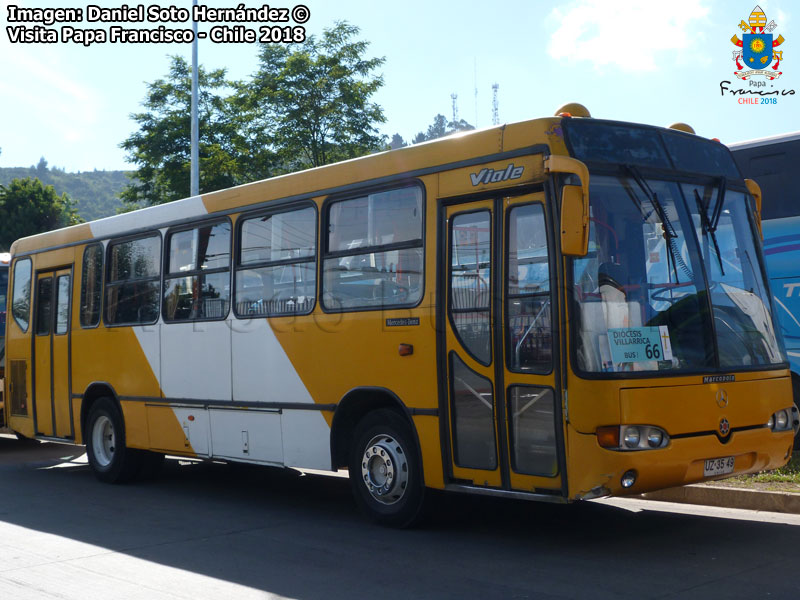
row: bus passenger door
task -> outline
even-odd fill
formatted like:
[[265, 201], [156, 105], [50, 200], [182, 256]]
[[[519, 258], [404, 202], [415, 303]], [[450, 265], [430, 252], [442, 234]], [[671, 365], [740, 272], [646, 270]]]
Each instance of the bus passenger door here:
[[493, 340], [492, 314], [496, 307], [494, 300], [495, 279], [493, 255], [496, 249], [493, 233], [496, 215], [494, 199], [449, 206], [445, 208], [447, 245], [444, 252], [446, 277], [443, 283], [446, 294], [445, 357], [447, 377], [451, 467], [453, 479], [499, 489], [502, 485], [501, 464], [502, 444], [498, 439], [503, 432], [497, 428], [498, 417], [497, 392], [495, 384], [496, 349]]
[[444, 359], [441, 363], [446, 370], [447, 403], [448, 459], [454, 483], [557, 495], [561, 489], [559, 414], [557, 403], [551, 323], [551, 290], [547, 231], [543, 193], [507, 198], [499, 198], [451, 204], [442, 208], [444, 246], [441, 250], [444, 299]]
[[514, 490], [556, 494], [562, 490], [563, 440], [563, 422], [555, 374], [558, 360], [553, 327], [557, 315], [556, 286], [551, 275], [552, 258], [549, 251], [554, 245], [548, 242], [547, 209], [543, 192], [503, 199], [502, 301], [501, 318], [498, 335], [503, 351], [502, 379], [505, 390], [505, 427], [509, 466], [509, 487]]
[[72, 277], [71, 268], [37, 274], [35, 304], [34, 361], [35, 400], [34, 404], [35, 428], [37, 435], [71, 438], [74, 434], [71, 412], [71, 392], [69, 382], [70, 360], [71, 281]]

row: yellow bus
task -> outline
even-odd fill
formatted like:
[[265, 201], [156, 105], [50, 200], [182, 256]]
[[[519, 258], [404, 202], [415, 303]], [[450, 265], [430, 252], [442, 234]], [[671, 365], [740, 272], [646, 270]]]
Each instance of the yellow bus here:
[[[10, 254], [3, 251], [0, 255], [0, 308], [0, 338], [0, 389], [3, 384], [5, 359], [5, 332], [6, 316], [5, 307], [7, 303], [6, 297], [8, 286], [8, 276], [10, 261]], [[4, 422], [4, 401], [2, 389], [0, 391], [0, 428]]]
[[90, 466], [103, 482], [128, 481], [167, 454], [287, 467], [348, 471], [356, 502], [374, 520], [399, 527], [416, 521], [429, 488], [557, 502], [635, 493], [781, 466], [789, 459], [796, 425], [787, 360], [775, 324], [760, 244], [758, 188], [742, 178], [725, 145], [680, 130], [593, 119], [581, 105], [567, 105], [554, 117], [504, 125], [228, 189], [19, 240], [13, 244], [7, 340], [9, 427], [25, 436], [86, 444]]

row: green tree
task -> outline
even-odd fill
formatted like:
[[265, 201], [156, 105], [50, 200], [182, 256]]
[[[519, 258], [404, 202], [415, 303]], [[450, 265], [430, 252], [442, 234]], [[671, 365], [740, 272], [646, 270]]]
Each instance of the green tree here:
[[394, 133], [389, 144], [389, 149], [393, 150], [408, 146], [407, 144], [400, 134]]
[[[173, 55], [168, 76], [149, 84], [143, 105], [146, 111], [130, 115], [140, 128], [119, 145], [128, 152], [127, 159], [139, 167], [130, 175], [131, 180], [119, 197], [131, 208], [160, 204], [189, 196], [190, 190], [191, 68], [183, 58]], [[206, 71], [202, 66], [198, 68], [198, 100], [200, 192], [204, 193], [240, 184], [241, 174], [237, 158], [245, 151], [236, 131], [229, 101], [221, 94], [231, 86], [224, 69]]]
[[447, 134], [447, 119], [441, 114], [437, 114], [434, 118], [433, 123], [428, 128], [426, 132], [420, 132], [413, 138], [412, 143], [418, 143], [435, 139], [446, 136]]
[[40, 180], [33, 178], [12, 180], [8, 186], [0, 186], [0, 248], [7, 251], [16, 239], [79, 223], [82, 221], [76, 212], [74, 205], [67, 194], [58, 195], [53, 187], [43, 185]]
[[84, 220], [92, 220], [116, 214], [122, 206], [122, 201], [117, 197], [130, 181], [124, 171], [91, 171], [72, 173], [50, 166], [44, 170], [37, 170], [36, 166], [30, 167], [0, 167], [0, 184], [9, 184], [12, 180], [30, 177], [39, 179], [43, 185], [51, 185], [60, 192], [65, 192], [74, 203], [78, 213]]
[[473, 130], [476, 128], [461, 118], [458, 122], [449, 121], [441, 114], [437, 114], [434, 118], [433, 122], [428, 128], [426, 132], [419, 132], [411, 142], [415, 144], [436, 139], [450, 135], [457, 132]]
[[383, 84], [383, 77], [373, 73], [385, 62], [385, 58], [365, 58], [369, 42], [356, 39], [360, 29], [345, 22], [337, 22], [333, 27], [325, 30], [321, 37], [311, 36], [303, 43], [294, 45], [262, 44], [259, 49], [259, 68], [250, 81], [239, 85], [237, 101], [241, 116], [249, 125], [244, 128], [244, 136], [258, 148], [271, 148], [277, 154], [260, 157], [261, 170], [278, 168], [285, 171], [318, 166], [362, 155], [385, 148], [385, 136], [379, 134], [376, 125], [385, 122], [382, 107], [369, 100]]
[[452, 121], [448, 122], [448, 135], [454, 133], [473, 130], [476, 128], [463, 119], [459, 119], [458, 121]]

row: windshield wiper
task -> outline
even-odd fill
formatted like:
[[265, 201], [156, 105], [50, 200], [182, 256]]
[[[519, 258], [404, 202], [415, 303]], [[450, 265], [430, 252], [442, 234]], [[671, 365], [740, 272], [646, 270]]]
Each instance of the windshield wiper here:
[[623, 169], [629, 173], [653, 207], [663, 226], [666, 239], [666, 245], [668, 252], [668, 262], [672, 262], [672, 267], [675, 275], [676, 283], [679, 282], [678, 265], [680, 259], [681, 267], [689, 278], [692, 278], [691, 272], [683, 261], [675, 247], [675, 240], [678, 236], [669, 218], [659, 200], [656, 193], [652, 189], [636, 167], [630, 164], [624, 164]]
[[[660, 205], [657, 200], [653, 203], [653, 198], [655, 194], [641, 174], [635, 166], [628, 164], [623, 165], [623, 170], [628, 173], [641, 190], [644, 196], [648, 199], [661, 219], [661, 214], [656, 204]], [[639, 200], [635, 197], [635, 202], [638, 208], [645, 219], [648, 219], [652, 211], [650, 213], [646, 213]]]
[[720, 219], [722, 214], [726, 194], [727, 184], [727, 179], [723, 175], [720, 179], [718, 190], [718, 197], [714, 212], [712, 216], [711, 222], [713, 226], [713, 231], [716, 231]]
[[[694, 193], [699, 214], [700, 214], [703, 233], [704, 235], [709, 234], [713, 243], [718, 260], [722, 277], [725, 275], [723, 263], [715, 232], [716, 232], [719, 216], [715, 208], [714, 217], [717, 219], [712, 223], [708, 215], [708, 206], [702, 200], [696, 187]], [[721, 198], [718, 197], [717, 206], [721, 205]]]

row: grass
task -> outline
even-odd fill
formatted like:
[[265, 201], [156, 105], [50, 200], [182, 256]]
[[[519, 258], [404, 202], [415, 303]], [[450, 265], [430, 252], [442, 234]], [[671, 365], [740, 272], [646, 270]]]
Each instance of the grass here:
[[738, 477], [741, 479], [767, 483], [776, 482], [780, 482], [800, 484], [800, 456], [796, 453], [784, 467], [771, 471], [766, 471], [752, 475], [746, 475]]
[[750, 486], [764, 489], [764, 484], [781, 484], [781, 487], [792, 487], [796, 486], [800, 489], [800, 452], [794, 454], [790, 461], [784, 466], [778, 469], [771, 471], [765, 471], [755, 474], [737, 476], [719, 482], [724, 485], [727, 482], [735, 483], [744, 487]]

